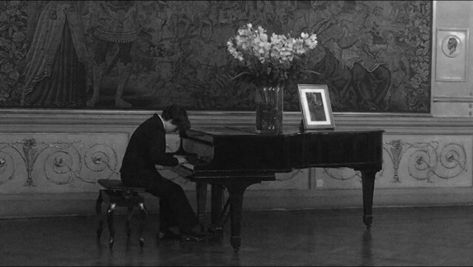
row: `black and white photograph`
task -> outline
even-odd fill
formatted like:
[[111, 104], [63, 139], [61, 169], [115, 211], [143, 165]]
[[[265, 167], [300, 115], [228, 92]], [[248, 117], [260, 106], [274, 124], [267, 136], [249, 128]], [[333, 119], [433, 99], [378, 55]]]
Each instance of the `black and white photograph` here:
[[333, 117], [329, 93], [327, 85], [323, 85], [299, 84], [298, 86], [300, 98], [301, 108], [303, 117], [304, 129], [332, 129], [335, 127]]
[[473, 266], [473, 67], [471, 43], [473, 1], [419, 0], [226, 0], [0, 0], [0, 246], [0, 266]]

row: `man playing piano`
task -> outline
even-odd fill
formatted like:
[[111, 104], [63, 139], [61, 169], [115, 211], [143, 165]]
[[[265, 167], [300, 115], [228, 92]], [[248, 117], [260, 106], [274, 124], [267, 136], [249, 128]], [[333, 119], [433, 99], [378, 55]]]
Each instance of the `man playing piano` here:
[[159, 198], [160, 211], [159, 212], [160, 228], [159, 239], [180, 239], [188, 241], [199, 241], [203, 239], [204, 235], [198, 232], [200, 228], [197, 217], [190, 204], [181, 186], [172, 181], [165, 178], [156, 170], [155, 165], [170, 166], [175, 166], [184, 162], [184, 158], [175, 157], [172, 153], [166, 152], [166, 140], [165, 135], [172, 132], [183, 131], [190, 128], [190, 124], [186, 110], [177, 105], [171, 105], [162, 110], [161, 115], [155, 114], [139, 125], [132, 135], [130, 139], [124, 155], [120, 171], [122, 183], [128, 186], [146, 187], [148, 192]]

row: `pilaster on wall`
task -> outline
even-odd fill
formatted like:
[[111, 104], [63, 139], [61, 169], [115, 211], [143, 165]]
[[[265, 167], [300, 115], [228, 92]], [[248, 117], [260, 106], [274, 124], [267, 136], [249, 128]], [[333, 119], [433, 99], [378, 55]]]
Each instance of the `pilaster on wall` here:
[[[117, 178], [121, 161], [129, 136], [138, 125], [155, 112], [149, 111], [106, 111], [52, 110], [4, 110], [0, 117], [0, 198], [4, 204], [0, 209], [0, 217], [19, 216], [38, 216], [56, 214], [92, 214], [98, 186], [95, 180], [108, 177]], [[472, 172], [473, 120], [461, 117], [433, 117], [429, 115], [389, 114], [361, 114], [335, 113], [335, 129], [384, 129], [383, 169], [377, 175], [375, 185], [374, 206], [410, 206], [468, 204], [473, 203]], [[277, 181], [251, 185], [245, 194], [244, 209], [292, 209], [362, 207], [360, 174], [350, 169], [326, 169], [312, 168], [277, 174]], [[193, 128], [224, 127], [246, 127], [254, 124], [255, 112], [226, 112], [188, 111]], [[194, 205], [194, 185], [170, 172], [163, 172], [167, 177], [181, 184]], [[300, 112], [285, 112], [284, 117], [284, 127], [292, 129], [299, 127], [301, 116]], [[177, 149], [178, 139], [177, 135], [168, 135], [169, 151]], [[153, 197], [147, 195], [147, 204], [157, 210], [157, 203]]]
[[[455, 117], [459, 116], [466, 117], [473, 117], [473, 82], [471, 78], [473, 75], [471, 67], [473, 64], [473, 59], [470, 55], [473, 48], [471, 37], [471, 31], [473, 28], [473, 18], [470, 17], [473, 10], [473, 2], [469, 1], [434, 1], [433, 10], [432, 53], [432, 107], [431, 111], [434, 116]], [[450, 39], [459, 41], [455, 48], [447, 46]]]

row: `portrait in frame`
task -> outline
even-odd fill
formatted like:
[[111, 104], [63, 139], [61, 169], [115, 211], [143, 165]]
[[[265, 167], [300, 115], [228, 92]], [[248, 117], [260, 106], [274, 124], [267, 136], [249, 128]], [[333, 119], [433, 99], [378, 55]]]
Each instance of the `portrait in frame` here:
[[437, 29], [436, 63], [435, 68], [436, 81], [466, 81], [467, 69], [467, 61], [468, 47], [467, 43], [468, 37], [468, 29], [460, 29], [454, 28], [448, 29]]
[[335, 126], [329, 94], [328, 87], [326, 84], [298, 84], [298, 89], [303, 120], [303, 125], [305, 130], [316, 129], [333, 129]]

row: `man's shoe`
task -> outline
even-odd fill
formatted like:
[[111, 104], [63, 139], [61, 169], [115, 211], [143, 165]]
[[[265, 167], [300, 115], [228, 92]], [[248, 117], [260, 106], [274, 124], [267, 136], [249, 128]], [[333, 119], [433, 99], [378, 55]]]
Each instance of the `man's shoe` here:
[[181, 241], [190, 242], [201, 242], [207, 239], [207, 235], [206, 234], [200, 233], [190, 232], [192, 233], [183, 233], [181, 236]]
[[181, 235], [175, 233], [169, 230], [168, 230], [164, 232], [159, 232], [159, 239], [162, 240], [181, 240]]

